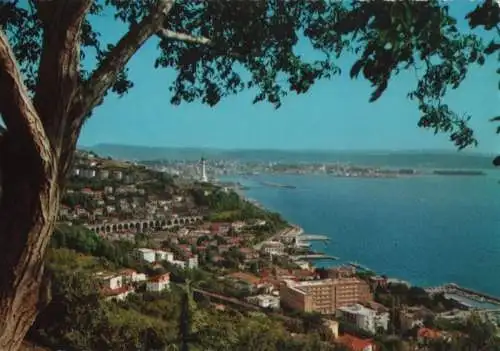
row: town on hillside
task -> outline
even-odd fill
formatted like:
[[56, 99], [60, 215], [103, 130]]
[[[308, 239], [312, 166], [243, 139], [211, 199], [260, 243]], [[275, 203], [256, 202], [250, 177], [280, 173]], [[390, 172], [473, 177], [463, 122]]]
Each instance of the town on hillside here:
[[[49, 267], [85, 273], [94, 284], [94, 291], [104, 303], [116, 304], [115, 308], [139, 311], [141, 318], [152, 318], [151, 313], [161, 301], [175, 301], [173, 295], [190, 288], [197, 308], [215, 314], [210, 318], [234, 318], [235, 310], [250, 318], [267, 318], [267, 323], [277, 323], [285, 338], [306, 343], [311, 334], [317, 337], [322, 348], [310, 349], [367, 351], [376, 350], [433, 350], [440, 345], [447, 345], [478, 336], [471, 333], [470, 322], [478, 329], [490, 327], [490, 314], [480, 314], [474, 309], [446, 296], [446, 291], [428, 291], [399, 280], [376, 274], [356, 264], [336, 266], [332, 268], [315, 268], [312, 263], [313, 258], [337, 259], [312, 252], [302, 229], [285, 221], [280, 215], [266, 210], [241, 196], [234, 188], [208, 179], [203, 159], [199, 165], [198, 180], [191, 180], [134, 163], [102, 158], [94, 153], [79, 151], [63, 197], [57, 225], [48, 253]], [[34, 339], [46, 344], [55, 343], [41, 336], [43, 327], [35, 325]]]

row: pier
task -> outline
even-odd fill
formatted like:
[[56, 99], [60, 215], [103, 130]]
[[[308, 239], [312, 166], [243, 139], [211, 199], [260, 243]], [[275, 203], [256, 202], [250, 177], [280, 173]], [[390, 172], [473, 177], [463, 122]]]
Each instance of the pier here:
[[305, 234], [301, 234], [303, 235], [298, 235], [296, 238], [297, 241], [329, 241], [330, 239], [328, 236], [324, 235]]
[[308, 254], [306, 255], [299, 255], [291, 256], [291, 259], [295, 261], [300, 260], [321, 260], [325, 259], [334, 260], [339, 260], [339, 258], [335, 256], [323, 254]]

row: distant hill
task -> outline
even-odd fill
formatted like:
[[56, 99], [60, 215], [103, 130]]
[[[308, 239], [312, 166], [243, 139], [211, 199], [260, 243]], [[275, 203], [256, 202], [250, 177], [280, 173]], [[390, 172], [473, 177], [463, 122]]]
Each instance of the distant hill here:
[[350, 163], [358, 165], [395, 167], [432, 168], [479, 169], [495, 169], [492, 165], [493, 155], [486, 155], [467, 152], [449, 151], [389, 151], [385, 152], [379, 151], [328, 151], [306, 150], [302, 151], [290, 150], [233, 150], [190, 148], [151, 147], [110, 144], [99, 144], [95, 146], [82, 149], [95, 152], [104, 157], [110, 156], [116, 159], [123, 159], [136, 161], [153, 160], [186, 160], [193, 161], [198, 160], [202, 157], [213, 160], [237, 160], [249, 162], [323, 162], [327, 163], [332, 162]]

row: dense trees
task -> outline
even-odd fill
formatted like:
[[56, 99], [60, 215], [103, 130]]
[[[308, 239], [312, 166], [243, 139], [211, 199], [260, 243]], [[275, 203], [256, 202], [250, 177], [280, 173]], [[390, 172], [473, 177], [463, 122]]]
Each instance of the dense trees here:
[[205, 206], [211, 211], [210, 220], [217, 221], [237, 221], [239, 220], [246, 221], [258, 219], [266, 221], [266, 225], [256, 229], [260, 231], [264, 231], [268, 233], [282, 228], [286, 223], [279, 214], [260, 208], [254, 204], [244, 199], [235, 192], [231, 191], [227, 192], [220, 189], [214, 189], [206, 194], [204, 189], [194, 189], [190, 192], [195, 202], [199, 206]]
[[121, 241], [113, 242], [106, 241], [94, 233], [82, 226], [74, 226], [60, 225], [55, 230], [50, 243], [50, 247], [57, 248], [68, 248], [84, 254], [104, 258], [110, 262], [119, 266], [138, 267], [138, 265], [130, 256], [130, 252], [135, 247], [133, 243]]
[[[498, 43], [484, 44], [474, 35], [460, 33], [445, 4], [434, 1], [366, 2], [300, 1], [236, 1], [214, 0], [200, 2], [163, 0], [141, 2], [112, 0], [103, 3], [90, 0], [33, 1], [23, 2], [13, 0], [1, 2], [0, 9], [0, 113], [5, 126], [0, 143], [1, 196], [0, 204], [0, 349], [16, 350], [37, 313], [37, 303], [44, 274], [43, 255], [53, 230], [60, 199], [82, 125], [110, 91], [121, 95], [134, 85], [127, 78], [126, 64], [150, 37], [160, 37], [157, 67], [174, 69], [178, 73], [171, 86], [173, 105], [197, 100], [214, 107], [222, 98], [249, 88], [257, 92], [254, 102], [267, 101], [279, 108], [283, 96], [291, 92], [304, 93], [319, 79], [331, 78], [340, 72], [335, 59], [345, 51], [354, 52], [359, 58], [351, 69], [351, 76], [362, 75], [375, 86], [371, 101], [380, 97], [392, 77], [402, 70], [423, 66], [416, 89], [408, 96], [417, 102], [422, 114], [419, 126], [446, 132], [459, 148], [476, 143], [472, 131], [467, 125], [467, 117], [463, 118], [441, 101], [447, 90], [457, 88], [466, 77], [469, 64], [484, 64], [485, 56], [498, 52]], [[116, 44], [103, 45], [93, 26], [92, 17], [113, 10], [116, 20], [127, 23], [129, 29]], [[498, 32], [498, 4], [492, 0], [484, 0], [468, 18], [472, 28], [479, 27]], [[307, 41], [315, 51], [311, 56], [301, 55], [294, 50], [298, 41]], [[96, 57], [97, 65], [94, 70], [82, 66], [82, 57], [90, 54]]]

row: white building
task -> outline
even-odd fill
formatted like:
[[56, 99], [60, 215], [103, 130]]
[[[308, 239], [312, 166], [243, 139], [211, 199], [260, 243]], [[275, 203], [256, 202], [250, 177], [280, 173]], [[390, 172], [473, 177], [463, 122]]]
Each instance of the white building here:
[[146, 248], [139, 248], [134, 251], [134, 257], [139, 260], [142, 260], [147, 262], [152, 263], [156, 261], [156, 255], [155, 250]]
[[137, 271], [130, 269], [125, 269], [119, 272], [123, 276], [123, 280], [127, 283], [131, 283], [145, 281], [147, 280], [147, 276], [143, 273], [138, 273]]
[[146, 285], [146, 290], [152, 292], [160, 292], [165, 290], [169, 288], [170, 280], [170, 273], [165, 273], [165, 274], [154, 277], [149, 280]]
[[84, 169], [80, 171], [80, 175], [85, 178], [92, 178], [96, 177], [96, 170], [94, 169]]
[[161, 250], [155, 250], [155, 260], [158, 261], [172, 261], [174, 258], [174, 256], [172, 252], [169, 252]]
[[278, 309], [279, 309], [280, 305], [280, 298], [276, 296], [271, 295], [267, 295], [261, 294], [263, 295], [252, 296], [247, 299], [249, 302], [257, 305], [263, 308]]
[[95, 277], [99, 279], [102, 285], [101, 293], [105, 296], [105, 300], [124, 300], [129, 294], [134, 293], [134, 289], [125, 285], [124, 286], [123, 276], [120, 274], [109, 273], [109, 274], [102, 272], [95, 273]]
[[115, 171], [114, 170], [113, 175], [116, 180], [122, 180], [123, 178], [123, 172], [121, 171]]
[[188, 260], [186, 262], [187, 268], [192, 269], [198, 268], [198, 255], [193, 255], [192, 257], [188, 258]]
[[151, 263], [161, 261], [173, 261], [173, 253], [161, 250], [158, 250], [146, 248], [140, 248], [135, 250], [134, 255], [136, 259], [145, 261]]
[[170, 261], [170, 263], [181, 268], [181, 269], [185, 269], [186, 267], [186, 261], [175, 260], [171, 260], [173, 261]]
[[354, 304], [354, 305], [338, 308], [336, 312], [337, 317], [344, 320], [354, 324], [359, 328], [372, 333], [377, 333], [377, 330], [381, 329], [385, 331], [388, 329], [389, 319], [389, 312], [384, 312], [380, 313], [372, 309], [363, 306], [359, 304]]
[[276, 241], [268, 241], [262, 244], [261, 250], [265, 253], [269, 255], [283, 255], [284, 253], [285, 246], [283, 243]]
[[123, 286], [123, 279], [122, 275], [116, 274], [107, 274], [103, 272], [99, 272], [94, 275], [102, 282], [102, 285], [106, 288], [113, 290], [120, 288]]

